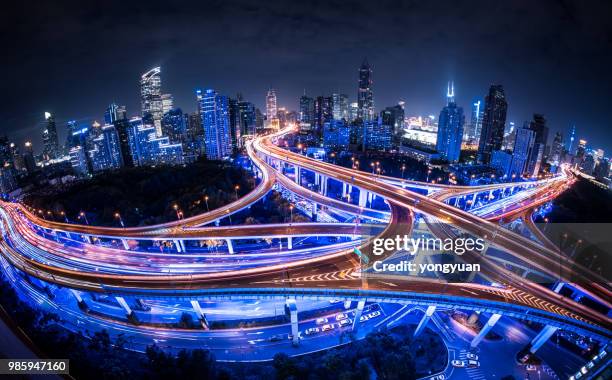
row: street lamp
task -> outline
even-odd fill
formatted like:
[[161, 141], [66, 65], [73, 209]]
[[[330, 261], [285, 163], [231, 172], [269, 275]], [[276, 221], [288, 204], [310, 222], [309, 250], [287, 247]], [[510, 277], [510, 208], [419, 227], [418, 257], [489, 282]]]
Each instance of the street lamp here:
[[207, 212], [210, 212], [208, 201], [209, 197], [206, 195], [204, 198], [206, 204], [207, 210]]
[[173, 210], [174, 209], [176, 213], [177, 219], [178, 221], [180, 218], [180, 216], [178, 208], [179, 208], [178, 204], [175, 203], [173, 206]]
[[240, 187], [239, 185], [235, 185], [234, 190], [235, 188], [236, 201], [238, 198], [238, 191]]
[[404, 172], [406, 168], [405, 164], [403, 164], [401, 168], [402, 172], [402, 179], [404, 179]]
[[429, 177], [432, 171], [431, 169], [428, 169], [427, 174], [426, 182], [429, 182]]
[[87, 225], [89, 225], [89, 223], [85, 212], [81, 211], [79, 214], [80, 217], [84, 219]]
[[122, 228], [125, 228], [125, 226], [121, 216], [119, 212], [116, 212], [114, 215], [119, 221]]
[[66, 215], [64, 211], [60, 211], [60, 215], [64, 217], [65, 222], [67, 223], [69, 222]]
[[290, 223], [294, 222], [293, 221], [293, 211], [294, 207], [291, 203], [289, 207], [290, 209]]

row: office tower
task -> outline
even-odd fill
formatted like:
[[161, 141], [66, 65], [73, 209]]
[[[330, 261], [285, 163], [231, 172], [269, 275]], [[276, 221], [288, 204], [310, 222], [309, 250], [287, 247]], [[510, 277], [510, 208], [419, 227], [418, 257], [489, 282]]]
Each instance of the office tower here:
[[304, 95], [300, 97], [299, 120], [300, 126], [300, 131], [308, 132], [312, 129], [315, 123], [315, 102], [313, 98], [309, 97], [304, 94]]
[[585, 157], [587, 141], [583, 139], [579, 139], [577, 148], [576, 149], [576, 157], [577, 163], [579, 163], [580, 164]]
[[375, 120], [373, 95], [372, 88], [373, 84], [372, 75], [372, 69], [365, 58], [359, 70], [358, 93], [357, 100], [358, 98], [358, 117], [365, 121]]
[[4, 166], [0, 167], [0, 193], [4, 195], [9, 193], [14, 190], [17, 186], [17, 182], [15, 178], [15, 170], [13, 166], [9, 164], [5, 164]]
[[314, 108], [315, 116], [315, 125], [318, 131], [322, 129], [324, 123], [329, 121], [333, 119], [332, 102], [332, 97], [318, 96], [315, 100]]
[[251, 136], [255, 135], [256, 131], [256, 118], [255, 105], [249, 101], [240, 100], [238, 104], [239, 110], [240, 131], [240, 135], [243, 136], [249, 135]]
[[89, 157], [92, 164], [92, 168], [94, 172], [105, 170], [121, 168], [122, 164], [122, 159], [118, 133], [113, 124], [102, 126], [100, 135], [91, 140], [91, 148], [88, 152]]
[[571, 130], [570, 135], [569, 143], [567, 151], [570, 155], [573, 154], [573, 143], [575, 139], [575, 125], [573, 125]]
[[11, 168], [13, 165], [13, 157], [11, 145], [9, 141], [7, 136], [0, 136], [0, 167], [10, 166]]
[[163, 115], [162, 123], [164, 135], [169, 137], [169, 140], [173, 143], [182, 143], [185, 137], [187, 128], [186, 123], [185, 116], [180, 108], [176, 108], [168, 111]]
[[508, 174], [519, 177], [525, 175], [531, 177], [534, 173], [528, 171], [530, 159], [533, 159], [533, 151], [535, 140], [535, 132], [527, 127], [516, 129], [516, 137], [512, 157], [512, 161], [509, 172]]
[[46, 123], [46, 127], [43, 131], [42, 137], [43, 141], [43, 159], [48, 160], [55, 159], [59, 157], [59, 145], [57, 132], [55, 120], [54, 115], [48, 112], [44, 113]]
[[259, 108], [256, 108], [255, 110], [256, 130], [258, 131], [264, 129], [264, 121], [265, 117]]
[[335, 150], [343, 151], [348, 150], [350, 139], [350, 131], [351, 129], [347, 122], [343, 119], [332, 119], [332, 120], [324, 123], [323, 132], [323, 144], [325, 148]]
[[509, 175], [512, 162], [512, 154], [506, 151], [500, 150], [494, 150], [492, 153], [490, 166], [496, 169], [501, 176], [507, 176]]
[[352, 122], [358, 118], [359, 116], [359, 110], [358, 103], [356, 102], [351, 102], [349, 105], [349, 121]]
[[36, 163], [33, 152], [33, 146], [31, 142], [30, 141], [26, 141], [24, 145], [24, 153], [23, 157], [24, 165], [28, 173], [31, 174], [35, 172], [37, 168]]
[[150, 118], [155, 128], [157, 136], [162, 136], [162, 129], [161, 122], [163, 114], [163, 109], [161, 91], [161, 67], [155, 67], [142, 75], [140, 84], [141, 86], [141, 98], [142, 118]]
[[130, 144], [130, 138], [129, 132], [130, 124], [124, 112], [119, 119], [115, 120], [113, 124], [117, 133], [119, 141], [119, 146], [124, 167], [134, 167], [135, 163]]
[[269, 89], [267, 93], [266, 100], [266, 127], [271, 128], [278, 129], [277, 114], [278, 111], [277, 106], [277, 99], [276, 94], [274, 89]]
[[222, 159], [231, 155], [231, 141], [229, 127], [229, 121], [228, 98], [217, 94], [215, 90], [209, 88], [203, 92], [201, 90], [197, 90], [196, 94], [199, 100], [199, 112], [201, 116], [204, 133], [205, 149], [206, 155], [208, 159]]
[[183, 163], [183, 150], [181, 144], [171, 143], [168, 136], [157, 137], [155, 127], [149, 124], [145, 124], [141, 118], [133, 118], [128, 121], [129, 127], [127, 128], [131, 153], [135, 166], [158, 165], [175, 165]]
[[22, 156], [17, 145], [14, 143], [10, 143], [9, 147], [10, 146], [13, 163], [15, 169], [20, 172], [24, 170], [26, 170], [24, 161]]
[[485, 98], [485, 105], [483, 113], [483, 117], [478, 152], [478, 161], [485, 164], [490, 163], [490, 155], [493, 150], [500, 150], [502, 146], [506, 119], [507, 107], [507, 103], [502, 85], [492, 85], [489, 90], [488, 94]]
[[81, 176], [85, 176], [89, 174], [89, 169], [86, 155], [84, 146], [79, 145], [70, 149], [69, 153], [70, 161], [72, 167], [76, 175]]
[[563, 136], [560, 132], [556, 132], [552, 145], [551, 150], [550, 158], [549, 162], [554, 165], [559, 165], [563, 158]]
[[125, 118], [127, 117], [126, 112], [126, 107], [124, 106], [120, 106], [114, 103], [111, 103], [107, 108], [104, 115], [105, 124], [113, 124], [116, 120], [120, 119]]
[[349, 115], [348, 96], [344, 94], [332, 93], [332, 115], [333, 119], [338, 120], [342, 120], [349, 121]]
[[454, 99], [454, 85], [450, 82], [447, 89], [447, 104], [440, 113], [438, 125], [436, 149], [440, 155], [441, 158], [453, 163], [458, 161], [460, 156], [463, 133], [464, 116], [462, 108], [457, 106]]
[[[240, 148], [241, 144], [241, 132], [240, 113], [239, 100], [230, 98], [228, 100], [229, 126], [231, 145], [232, 151], [235, 152]], [[279, 112], [280, 115], [280, 109]]]
[[482, 120], [484, 111], [484, 107], [482, 107], [482, 100], [476, 100], [472, 103], [471, 112], [471, 117], [469, 127], [465, 129], [464, 138], [468, 141], [472, 141], [476, 142], [479, 138], [481, 132], [482, 126]]
[[174, 109], [174, 99], [172, 94], [163, 94], [161, 95], [162, 109], [162, 113], [165, 114], [171, 110]]
[[392, 145], [391, 126], [383, 124], [381, 118], [376, 118], [378, 119], [363, 122], [363, 146], [364, 150], [382, 151], [390, 149]]
[[278, 107], [277, 116], [278, 121], [280, 129], [281, 128], [283, 128], [287, 126], [287, 117], [288, 113], [289, 113], [285, 107]]
[[380, 116], [384, 125], [389, 125], [391, 128], [391, 132], [396, 145], [399, 143], [404, 130], [404, 120], [405, 116], [404, 109], [404, 104], [405, 103], [401, 102], [396, 105], [391, 107], [387, 107], [382, 111], [380, 112]]
[[537, 144], [537, 149], [542, 151], [542, 155], [539, 159], [539, 164], [543, 164], [544, 158], [544, 153], [547, 143], [549, 130], [546, 124], [546, 120], [543, 115], [539, 114], [533, 114], [533, 120], [529, 124], [529, 128], [535, 132], [535, 140], [534, 144]]

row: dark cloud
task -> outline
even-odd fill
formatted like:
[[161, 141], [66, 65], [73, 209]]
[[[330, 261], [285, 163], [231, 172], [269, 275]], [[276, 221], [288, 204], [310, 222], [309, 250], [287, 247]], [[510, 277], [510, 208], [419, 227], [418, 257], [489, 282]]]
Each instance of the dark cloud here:
[[294, 108], [303, 89], [312, 95], [341, 91], [355, 98], [357, 68], [365, 55], [374, 67], [376, 107], [383, 107], [405, 99], [408, 114], [439, 113], [446, 81], [455, 80], [459, 104], [467, 108], [474, 97], [483, 96], [491, 82], [504, 83], [509, 101], [509, 118], [519, 125], [534, 112], [545, 113], [553, 129], [566, 130], [575, 122], [580, 135], [612, 150], [612, 134], [608, 133], [612, 86], [612, 24], [607, 21], [612, 9], [608, 1], [386, 1], [227, 1], [177, 2], [165, 1], [43, 2], [12, 2], [0, 16], [0, 36], [4, 53], [0, 62], [3, 74], [0, 104], [0, 131], [20, 141], [28, 137], [39, 138], [43, 110], [54, 110], [59, 120], [101, 118], [105, 105], [113, 100], [128, 106], [130, 113], [138, 113], [138, 76], [152, 65], [163, 65], [163, 90], [174, 94], [178, 105], [189, 111], [195, 110], [194, 88], [211, 86], [230, 96], [238, 92], [261, 106], [268, 86], [277, 87], [280, 103]]

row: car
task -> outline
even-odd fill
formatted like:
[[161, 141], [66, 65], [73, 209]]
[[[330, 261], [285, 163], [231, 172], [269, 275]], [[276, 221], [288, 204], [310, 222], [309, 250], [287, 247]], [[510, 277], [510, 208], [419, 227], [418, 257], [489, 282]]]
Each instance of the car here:
[[607, 352], [604, 348], [604, 350], [600, 351], [599, 355], [600, 359], [602, 359], [606, 357], [607, 356]]
[[364, 322], [370, 319], [369, 315], [362, 315], [360, 318], [360, 322]]
[[445, 376], [444, 374], [440, 374], [440, 375], [433, 376], [429, 379], [432, 380], [445, 380]]
[[310, 328], [306, 330], [305, 330], [304, 334], [307, 335], [312, 335], [316, 334], [320, 332], [320, 329], [317, 327], [312, 327], [314, 328]]
[[451, 363], [452, 366], [460, 368], [466, 367], [466, 362], [462, 360], [452, 360]]
[[329, 321], [328, 320], [327, 318], [317, 318], [315, 322], [316, 322], [317, 325], [325, 324]]
[[480, 367], [480, 363], [478, 361], [474, 360], [468, 360], [467, 362], [467, 366], [470, 368], [478, 368]]
[[283, 340], [283, 336], [281, 335], [273, 335], [269, 337], [268, 340], [272, 342], [275, 342]]
[[534, 371], [536, 370], [536, 366], [532, 364], [527, 364], [529, 365], [525, 365], [527, 366], [525, 367], [527, 371]]
[[323, 332], [328, 331], [334, 329], [334, 324], [325, 324], [327, 325], [323, 325], [321, 331]]
[[381, 312], [377, 310], [378, 311], [375, 311], [369, 314], [370, 316], [370, 318], [374, 318], [380, 316], [381, 314]]
[[585, 374], [589, 373], [588, 372], [587, 368], [584, 366], [580, 368], [580, 373]]
[[344, 326], [351, 325], [353, 321], [352, 320], [347, 318], [348, 319], [344, 319], [339, 322], [340, 327], [341, 326]]
[[582, 373], [578, 372], [575, 376], [574, 378], [577, 380], [582, 378], [583, 377]]
[[467, 353], [466, 356], [467, 359], [476, 360], [478, 360], [478, 356], [475, 354], [471, 353]]
[[593, 368], [595, 364], [591, 361], [586, 364], [586, 368], [589, 370]]
[[343, 313], [339, 313], [341, 314], [336, 315], [335, 319], [337, 320], [335, 321], [340, 321], [345, 319], [349, 317], [345, 314]]

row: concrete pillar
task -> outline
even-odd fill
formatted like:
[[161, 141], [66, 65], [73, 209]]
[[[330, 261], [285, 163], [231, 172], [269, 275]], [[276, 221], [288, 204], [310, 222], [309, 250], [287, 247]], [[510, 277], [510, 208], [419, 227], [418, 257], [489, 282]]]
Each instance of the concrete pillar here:
[[365, 304], [366, 300], [364, 299], [358, 301], [357, 307], [355, 311], [355, 315], [352, 327], [352, 330], [356, 332], [358, 328]]
[[371, 209], [372, 207], [372, 203], [374, 198], [373, 193], [369, 192], [367, 192], [367, 204], [368, 204]]
[[547, 325], [538, 334], [531, 342], [531, 346], [529, 351], [533, 354], [559, 329], [558, 327]]
[[92, 244], [90, 236], [86, 235], [84, 235], [82, 236], [87, 244]]
[[173, 240], [173, 244], [175, 247], [178, 253], [181, 253], [182, 251], [180, 244], [178, 240]]
[[88, 307], [86, 303], [82, 298], [79, 292], [73, 289], [70, 289], [70, 291], [73, 295], [77, 301], [77, 303], [80, 309], [83, 310], [88, 310]]
[[178, 240], [180, 246], [183, 253], [186, 253], [187, 252], [184, 240]]
[[290, 316], [291, 327], [292, 343], [295, 346], [299, 344], [299, 333], [298, 314], [297, 305], [295, 299], [286, 299], [286, 306]]
[[348, 194], [347, 189], [348, 191], [348, 184], [347, 184], [343, 182], [342, 183], [342, 198], [346, 198], [347, 194]]
[[349, 309], [352, 303], [353, 302], [349, 300], [345, 300], [347, 301], [344, 301], [344, 307], [345, 309]]
[[414, 332], [414, 337], [417, 337], [425, 328], [428, 322], [429, 321], [436, 310], [436, 306], [434, 305], [430, 305], [426, 310], [417, 327]]
[[559, 293], [565, 284], [565, 283], [560, 281], [558, 282], [557, 282], [553, 289], [553, 290], [555, 293]]
[[123, 247], [125, 250], [129, 250], [130, 248], [128, 243], [126, 239], [120, 239], [122, 243]]
[[118, 303], [123, 307], [126, 312], [127, 316], [129, 316], [133, 314], [133, 312], [123, 297], [115, 297]]
[[288, 238], [287, 236], [288, 246], [288, 250], [292, 250], [293, 248], [292, 242], [292, 238], [290, 235]]
[[204, 328], [208, 330], [209, 328], [205, 315], [200, 305], [198, 300], [191, 300], [191, 304], [201, 323]]
[[295, 165], [294, 166], [294, 170], [295, 182], [299, 185], [301, 182], [301, 171], [299, 166]]
[[501, 317], [501, 315], [499, 314], [493, 314], [482, 328], [480, 332], [476, 335], [470, 344], [471, 348], [475, 348], [482, 340], [490, 330], [494, 327], [497, 322]]
[[359, 206], [361, 207], [365, 207], [366, 205], [368, 194], [367, 196], [367, 191], [360, 189], [359, 192]]
[[312, 213], [311, 217], [313, 221], [316, 221], [317, 219], [317, 212], [318, 206], [316, 202], [313, 202], [312, 207]]
[[226, 243], [228, 248], [228, 250], [230, 254], [234, 254], [233, 244], [232, 243], [231, 239], [226, 239]]

